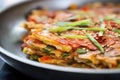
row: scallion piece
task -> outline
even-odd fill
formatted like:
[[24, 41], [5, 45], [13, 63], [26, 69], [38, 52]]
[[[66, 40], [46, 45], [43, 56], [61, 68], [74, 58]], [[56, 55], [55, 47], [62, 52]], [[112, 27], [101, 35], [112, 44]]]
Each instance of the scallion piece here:
[[[103, 36], [104, 31], [102, 30], [100, 30], [99, 35], [99, 36]], [[100, 27], [103, 28], [105, 28], [105, 24], [103, 22]]]
[[86, 35], [92, 42], [101, 52], [102, 53], [104, 53], [104, 49], [102, 47], [98, 42], [96, 39], [93, 39], [95, 38], [90, 35], [91, 34], [85, 33]]
[[71, 53], [65, 52], [63, 54], [62, 52], [62, 57], [68, 57], [70, 54]]
[[99, 28], [95, 27], [97, 28], [73, 28], [71, 29], [78, 30], [83, 30], [96, 31], [105, 31], [107, 29], [105, 28], [101, 28], [97, 27]]
[[33, 60], [37, 61], [39, 57], [39, 56], [32, 54], [33, 55], [29, 55], [29, 59], [32, 60]]
[[86, 39], [88, 37], [85, 36], [73, 34], [61, 34], [62, 37], [70, 38], [77, 39]]
[[[103, 28], [105, 28], [105, 25], [104, 20], [102, 16], [99, 17], [101, 23], [100, 27]], [[102, 29], [99, 33], [99, 36], [103, 36], [104, 31]]]
[[108, 15], [103, 19], [107, 20], [111, 20], [117, 23], [118, 24], [120, 24], [120, 19], [116, 18], [116, 16], [114, 15]]
[[71, 29], [74, 30], [84, 30], [97, 31], [105, 31], [107, 29], [105, 28], [85, 28], [73, 27], [57, 27], [55, 28], [50, 28], [49, 31], [52, 32], [61, 32], [66, 31]]
[[88, 52], [87, 51], [83, 49], [77, 49], [77, 51], [76, 52], [80, 54], [84, 54]]
[[113, 31], [118, 33], [119, 34], [120, 34], [120, 30], [116, 28], [114, 28]]
[[115, 23], [120, 24], [120, 19], [115, 19], [117, 20], [114, 20]]
[[55, 48], [51, 46], [48, 45], [47, 47], [43, 48], [43, 52], [47, 54], [48, 55], [50, 55], [51, 51], [54, 50], [55, 50]]
[[82, 20], [74, 22], [57, 22], [56, 25], [58, 26], [65, 27], [72, 26], [70, 27], [83, 26], [90, 26], [91, 24], [91, 19], [85, 19], [87, 20]]
[[115, 15], [106, 15], [104, 19], [107, 20], [114, 20], [115, 19]]
[[72, 29], [72, 27], [57, 27], [55, 28], [50, 28], [49, 31], [52, 32], [61, 32], [66, 31], [70, 29]]

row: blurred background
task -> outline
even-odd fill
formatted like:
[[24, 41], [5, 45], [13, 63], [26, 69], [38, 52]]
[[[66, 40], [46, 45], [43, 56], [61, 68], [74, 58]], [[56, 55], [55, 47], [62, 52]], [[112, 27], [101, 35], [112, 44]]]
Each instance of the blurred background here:
[[8, 7], [12, 5], [20, 2], [24, 1], [26, 0], [0, 0], [0, 11], [6, 7]]

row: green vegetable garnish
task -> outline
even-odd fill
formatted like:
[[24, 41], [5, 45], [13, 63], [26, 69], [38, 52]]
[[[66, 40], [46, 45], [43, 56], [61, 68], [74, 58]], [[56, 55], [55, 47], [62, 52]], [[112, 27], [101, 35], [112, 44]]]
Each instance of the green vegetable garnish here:
[[102, 47], [97, 41], [98, 40], [94, 39], [95, 38], [90, 35], [91, 34], [85, 33], [86, 35], [92, 42], [101, 52], [102, 53], [104, 53], [104, 49]]
[[65, 52], [62, 54], [62, 57], [68, 57], [70, 54], [71, 53]]
[[[101, 23], [100, 27], [103, 28], [105, 28], [105, 25], [104, 20], [102, 16], [99, 17]], [[102, 29], [99, 33], [99, 36], [103, 36], [104, 31]]]
[[50, 28], [49, 31], [54, 32], [61, 32], [69, 30], [85, 30], [98, 31], [105, 31], [107, 29], [105, 28], [84, 28], [72, 27], [57, 27], [55, 28]]
[[115, 19], [115, 15], [106, 15], [104, 19], [107, 20], [114, 20]]
[[117, 20], [114, 20], [115, 23], [120, 24], [120, 19], [115, 19]]
[[120, 30], [116, 28], [114, 28], [113, 31], [118, 33], [119, 34], [120, 34]]
[[88, 37], [85, 36], [73, 34], [61, 34], [62, 37], [70, 38], [77, 39], [86, 39]]
[[82, 20], [74, 22], [57, 22], [56, 25], [58, 26], [65, 27], [72, 26], [70, 27], [81, 26], [90, 26], [91, 24], [91, 19], [85, 19], [87, 20]]
[[58, 27], [54, 28], [50, 28], [49, 31], [54, 32], [61, 32], [66, 31], [72, 29], [72, 27]]
[[43, 52], [44, 52], [48, 55], [50, 55], [50, 51], [48, 49], [44, 48], [43, 47]]
[[55, 48], [51, 46], [48, 45], [47, 47], [43, 48], [43, 52], [44, 52], [48, 55], [50, 55], [51, 51], [55, 50]]
[[116, 18], [118, 19], [116, 19], [115, 15], [108, 15], [103, 19], [107, 20], [111, 20], [118, 24], [120, 24], [120, 19]]
[[29, 55], [29, 59], [37, 61], [39, 57], [40, 56], [34, 55]]
[[99, 28], [95, 27], [97, 28], [74, 28], [72, 29], [79, 30], [83, 30], [96, 31], [105, 31], [107, 29], [105, 28], [101, 28], [97, 27]]
[[[102, 30], [100, 30], [99, 35], [99, 36], [103, 36], [104, 31]], [[103, 22], [100, 27], [103, 28], [105, 28], [105, 24]]]
[[83, 49], [77, 49], [77, 51], [76, 52], [80, 54], [84, 54], [88, 52], [87, 51]]

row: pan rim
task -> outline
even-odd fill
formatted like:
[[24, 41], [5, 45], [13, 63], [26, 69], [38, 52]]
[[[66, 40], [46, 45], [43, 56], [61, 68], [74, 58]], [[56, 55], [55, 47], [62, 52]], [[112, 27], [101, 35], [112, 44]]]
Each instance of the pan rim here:
[[[16, 55], [15, 55], [3, 48], [2, 47], [0, 44], [0, 50], [1, 54], [3, 54], [13, 59], [23, 63], [27, 65], [29, 65], [33, 67], [40, 68], [42, 68], [50, 70], [60, 71], [64, 72], [79, 73], [83, 73], [88, 74], [92, 73], [97, 74], [111, 74], [116, 73], [114, 74], [119, 73], [120, 73], [120, 69], [93, 69], [79, 68], [67, 67], [54, 65], [42, 63], [37, 62], [26, 59], [23, 59]], [[0, 15], [1, 14], [7, 10], [9, 10], [9, 9], [14, 7], [17, 6], [22, 5], [24, 3], [31, 2], [29, 1], [25, 1], [18, 3], [11, 6], [5, 8], [0, 11]]]

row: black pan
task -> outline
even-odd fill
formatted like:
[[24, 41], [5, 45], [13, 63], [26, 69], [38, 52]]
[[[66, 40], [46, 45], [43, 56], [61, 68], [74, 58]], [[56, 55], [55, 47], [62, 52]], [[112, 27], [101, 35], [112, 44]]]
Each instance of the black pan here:
[[0, 14], [0, 49], [1, 53], [0, 54], [2, 59], [11, 66], [20, 71], [30, 76], [40, 80], [45, 78], [45, 80], [69, 80], [77, 80], [81, 79], [82, 80], [92, 79], [98, 78], [97, 80], [101, 79], [102, 80], [105, 78], [111, 80], [113, 79], [116, 80], [120, 72], [120, 69], [89, 69], [77, 68], [65, 67], [53, 65], [48, 64], [40, 63], [27, 59], [25, 54], [21, 52], [21, 50], [20, 45], [22, 44], [21, 40], [21, 36], [26, 32], [22, 27], [21, 29], [21, 23], [23, 23], [26, 19], [25, 20], [25, 16], [31, 9], [35, 9], [37, 7], [44, 7], [50, 10], [67, 9], [70, 4], [75, 3], [81, 6], [82, 5], [89, 2], [93, 2], [97, 1], [104, 2], [111, 2], [120, 3], [120, 0], [39, 0], [33, 1], [33, 0], [31, 1], [26, 1], [22, 3], [15, 5], [9, 8], [4, 9]]

